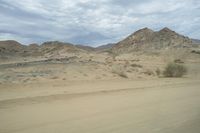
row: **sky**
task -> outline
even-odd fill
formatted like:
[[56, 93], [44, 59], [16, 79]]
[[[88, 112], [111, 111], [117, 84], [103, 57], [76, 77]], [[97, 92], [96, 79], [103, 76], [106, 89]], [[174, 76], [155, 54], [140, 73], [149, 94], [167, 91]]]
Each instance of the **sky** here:
[[108, 43], [114, 43], [121, 40], [130, 34], [142, 28], [147, 27], [157, 31], [164, 27], [168, 27], [173, 30], [179, 33], [193, 38], [200, 39], [200, 0], [0, 0], [0, 40], [16, 40], [23, 44], [40, 43], [47, 41], [54, 41], [54, 40], [73, 43], [76, 44], [81, 44], [93, 46], [96, 46]]

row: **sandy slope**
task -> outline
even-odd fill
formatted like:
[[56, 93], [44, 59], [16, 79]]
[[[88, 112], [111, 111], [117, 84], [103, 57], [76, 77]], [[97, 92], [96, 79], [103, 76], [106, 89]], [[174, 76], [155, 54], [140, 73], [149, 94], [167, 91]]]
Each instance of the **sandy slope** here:
[[51, 84], [39, 84], [22, 86], [8, 87], [8, 92], [1, 85], [0, 94], [0, 122], [0, 133], [82, 133], [149, 133], [200, 133], [200, 83], [198, 79], [183, 78], [177, 79], [154, 79], [146, 81], [142, 80], [135, 81], [127, 80], [95, 81], [76, 81], [69, 83], [61, 84], [57, 83]]

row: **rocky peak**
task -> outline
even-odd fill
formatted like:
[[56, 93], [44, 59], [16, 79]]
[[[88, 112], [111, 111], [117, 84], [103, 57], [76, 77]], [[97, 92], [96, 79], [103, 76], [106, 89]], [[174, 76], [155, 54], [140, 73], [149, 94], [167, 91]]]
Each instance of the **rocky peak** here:
[[146, 27], [144, 28], [139, 30], [134, 33], [134, 35], [141, 34], [145, 34], [154, 33], [154, 31], [153, 30]]
[[119, 42], [114, 46], [113, 51], [120, 52], [134, 51], [145, 50], [145, 51], [150, 50], [157, 50], [175, 48], [180, 48], [191, 47], [191, 45], [192, 41], [189, 38], [179, 34], [166, 27], [159, 31], [155, 32], [153, 30], [146, 28], [141, 29], [132, 34], [123, 40]]
[[174, 33], [176, 32], [172, 30], [167, 27], [166, 27], [162, 29], [158, 32], [161, 33]]

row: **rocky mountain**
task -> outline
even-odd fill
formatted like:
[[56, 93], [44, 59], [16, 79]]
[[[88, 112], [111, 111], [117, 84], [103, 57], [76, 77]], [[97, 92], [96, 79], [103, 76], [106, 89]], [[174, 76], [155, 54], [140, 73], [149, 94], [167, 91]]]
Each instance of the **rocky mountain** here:
[[5, 41], [0, 41], [0, 56], [4, 56], [8, 55], [10, 56], [23, 54], [26, 48], [27, 47], [23, 45], [16, 41], [12, 40], [9, 40]]
[[137, 31], [129, 36], [123, 40], [117, 43], [112, 49], [112, 51], [120, 53], [121, 52], [139, 51], [144, 50], [142, 51], [155, 50], [165, 50], [169, 49], [186, 48], [192, 47], [193, 43], [191, 39], [182, 35], [179, 34], [166, 27], [167, 28], [164, 28], [159, 31], [154, 31], [148, 28], [145, 28]]
[[74, 45], [77, 47], [81, 49], [85, 50], [89, 52], [93, 52], [91, 51], [96, 52], [103, 52], [111, 49], [115, 44], [116, 43], [110, 43], [108, 44], [102, 45], [95, 47], [88, 46], [82, 45]]
[[144, 28], [137, 31], [130, 35], [126, 38], [119, 42], [115, 44], [109, 44], [100, 46], [95, 48], [95, 47], [86, 46], [80, 45], [76, 45], [69, 43], [62, 42], [56, 41], [51, 41], [45, 42], [41, 45], [37, 44], [23, 45], [18, 42], [13, 40], [1, 41], [0, 42], [0, 57], [9, 56], [16, 56], [14, 57], [20, 56], [24, 57], [31, 56], [55, 57], [63, 56], [71, 54], [72, 55], [79, 53], [98, 52], [96, 53], [106, 52], [106, 51], [110, 53], [125, 53], [135, 51], [153, 51], [168, 50], [184, 48], [198, 47], [197, 42], [198, 44], [198, 40], [193, 40], [189, 38], [179, 34], [166, 27], [167, 28], [164, 28], [159, 31], [154, 31], [148, 28]]
[[46, 56], [46, 55], [50, 56], [59, 55], [67, 53], [74, 53], [81, 52], [85, 52], [85, 50], [79, 48], [74, 45], [73, 44], [56, 41], [54, 41], [44, 42], [44, 43], [40, 45], [36, 44], [31, 44], [27, 46], [25, 45], [23, 45], [16, 41], [10, 40], [6, 40], [8, 41], [0, 41], [0, 56], [3, 57], [16, 56], [14, 57], [20, 56], [24, 57], [31, 56]]

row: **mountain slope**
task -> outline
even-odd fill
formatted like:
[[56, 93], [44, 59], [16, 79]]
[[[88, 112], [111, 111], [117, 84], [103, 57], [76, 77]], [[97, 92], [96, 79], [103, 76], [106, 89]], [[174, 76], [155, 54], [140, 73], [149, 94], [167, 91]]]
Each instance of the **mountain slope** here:
[[182, 48], [188, 49], [189, 48], [197, 47], [200, 45], [196, 45], [196, 40], [194, 43], [194, 40], [179, 34], [174, 31], [173, 31], [168, 28], [164, 28], [159, 31], [154, 31], [148, 28], [144, 28], [135, 32], [123, 40], [115, 44], [109, 44], [100, 46], [95, 48], [93, 47], [88, 46], [76, 45], [69, 43], [54, 41], [44, 42], [44, 43], [40, 45], [36, 44], [31, 44], [27, 46], [23, 45], [18, 42], [11, 40], [4, 41], [0, 41], [0, 56], [3, 57], [19, 57], [17, 56], [23, 57], [32, 56], [55, 57], [59, 57], [74, 55], [79, 53], [83, 53], [87, 54], [89, 52], [94, 52], [99, 53], [103, 52], [108, 51], [111, 53], [122, 53], [135, 52], [139, 51], [146, 52], [151, 51], [149, 52], [168, 50], [174, 50]]
[[75, 45], [77, 48], [85, 50], [90, 52], [95, 50], [95, 48], [90, 46], [80, 45]]
[[156, 32], [150, 29], [146, 28], [139, 30], [129, 36], [123, 40], [119, 42], [114, 46], [112, 50], [115, 52], [122, 52], [139, 51], [144, 50], [142, 51], [155, 50], [171, 49], [182, 48], [186, 48], [192, 47], [193, 42], [192, 41], [192, 40], [171, 30], [168, 28], [164, 28], [161, 30]]
[[106, 51], [111, 49], [115, 44], [116, 43], [110, 43], [108, 44], [99, 46], [94, 49], [97, 51], [101, 51], [99, 52], [103, 51]]

